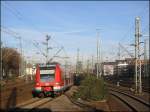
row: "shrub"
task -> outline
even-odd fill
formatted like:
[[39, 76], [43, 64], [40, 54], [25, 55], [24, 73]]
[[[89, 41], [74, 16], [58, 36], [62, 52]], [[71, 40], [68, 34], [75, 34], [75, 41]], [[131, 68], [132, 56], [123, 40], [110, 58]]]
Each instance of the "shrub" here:
[[105, 85], [104, 84], [104, 80], [102, 78], [98, 78], [98, 80], [95, 76], [91, 75], [89, 75], [83, 78], [85, 79], [81, 81], [81, 86], [80, 84], [78, 92], [75, 93], [73, 97], [76, 98], [74, 99], [80, 98], [84, 100], [96, 100], [94, 101], [106, 99], [107, 95], [107, 89]]

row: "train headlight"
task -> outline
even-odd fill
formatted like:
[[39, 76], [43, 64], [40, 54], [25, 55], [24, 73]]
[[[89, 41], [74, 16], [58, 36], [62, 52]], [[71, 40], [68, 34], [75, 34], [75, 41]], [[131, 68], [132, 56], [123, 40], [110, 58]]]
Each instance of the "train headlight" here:
[[56, 83], [56, 85], [59, 85], [59, 83]]
[[40, 84], [41, 83], [36, 83], [36, 86], [39, 86]]
[[40, 87], [35, 87], [36, 90], [42, 90], [42, 88]]

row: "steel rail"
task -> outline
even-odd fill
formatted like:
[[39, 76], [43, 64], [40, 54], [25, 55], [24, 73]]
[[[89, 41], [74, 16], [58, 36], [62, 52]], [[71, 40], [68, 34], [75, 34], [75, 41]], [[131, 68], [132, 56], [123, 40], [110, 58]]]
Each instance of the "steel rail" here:
[[86, 108], [85, 112], [86, 111], [88, 111], [92, 112], [96, 111], [96, 108], [92, 107], [88, 105], [78, 101], [74, 101], [69, 95], [65, 94], [64, 94], [71, 102], [72, 103], [77, 106], [85, 109]]
[[129, 107], [134, 111], [140, 111], [136, 108], [138, 107], [135, 107], [135, 104], [134, 106], [132, 101], [132, 103], [127, 101], [127, 99], [118, 95], [118, 94], [123, 95], [126, 97], [128, 97], [133, 100], [136, 101], [136, 102], [141, 104], [147, 108], [149, 108], [150, 110], [150, 104], [149, 103], [137, 98], [138, 97], [133, 96], [123, 92], [111, 89], [110, 94], [116, 97], [122, 101]]
[[[49, 102], [48, 102], [53, 100], [53, 98], [52, 99], [48, 99], [48, 100], [44, 101], [44, 99], [42, 98], [41, 99], [39, 98], [39, 99], [34, 100], [33, 101], [31, 100], [31, 102], [30, 101], [24, 104], [21, 104], [13, 108], [11, 108], [8, 110], [9, 112], [20, 112], [20, 111], [25, 111], [25, 112], [35, 112], [35, 109], [39, 108], [41, 106]], [[27, 107], [29, 106], [30, 108]], [[32, 105], [34, 105], [32, 106]], [[43, 101], [42, 101], [43, 100]], [[37, 103], [37, 104], [36, 103]], [[36, 104], [36, 105], [35, 104]], [[30, 106], [31, 106], [31, 107]]]
[[129, 104], [128, 101], [122, 100], [124, 99], [115, 94], [112, 93], [110, 94], [117, 98], [125, 104], [133, 111], [137, 111], [134, 107]]
[[17, 105], [16, 107], [20, 107], [18, 108], [23, 107], [29, 105], [41, 100], [40, 98], [38, 99], [34, 99], [36, 100], [32, 99], [32, 100], [28, 102], [28, 101], [22, 104]]
[[129, 94], [123, 91], [120, 91], [115, 89], [115, 90], [111, 88], [110, 90], [113, 91], [123, 94], [134, 99], [135, 100], [136, 100], [141, 103], [145, 105], [150, 107], [150, 103], [143, 100], [134, 96], [134, 95]]

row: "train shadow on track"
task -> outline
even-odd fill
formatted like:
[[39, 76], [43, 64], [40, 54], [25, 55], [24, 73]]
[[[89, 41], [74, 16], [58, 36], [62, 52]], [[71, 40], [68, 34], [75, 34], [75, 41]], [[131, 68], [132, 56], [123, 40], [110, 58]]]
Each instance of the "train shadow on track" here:
[[16, 106], [17, 102], [17, 98], [16, 100], [17, 94], [17, 89], [18, 88], [14, 87], [11, 92], [10, 96], [8, 98], [6, 105], [6, 109], [8, 109]]
[[18, 93], [18, 88], [16, 87], [14, 87], [11, 92], [9, 96], [5, 105], [5, 108], [3, 109], [0, 108], [0, 112], [51, 112], [51, 109], [45, 108], [35, 108], [29, 109], [31, 108], [27, 109], [29, 108], [19, 108], [17, 107], [16, 109], [17, 99], [18, 94], [17, 91]]

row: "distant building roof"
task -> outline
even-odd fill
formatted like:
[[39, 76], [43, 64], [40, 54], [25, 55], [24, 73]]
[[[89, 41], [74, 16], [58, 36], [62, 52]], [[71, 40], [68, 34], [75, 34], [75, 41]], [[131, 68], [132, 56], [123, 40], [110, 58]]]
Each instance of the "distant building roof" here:
[[131, 61], [135, 60], [135, 58], [125, 58], [126, 61]]
[[116, 60], [117, 64], [119, 62], [126, 62], [126, 60]]
[[101, 64], [106, 65], [115, 65], [117, 63], [115, 62], [104, 62]]

